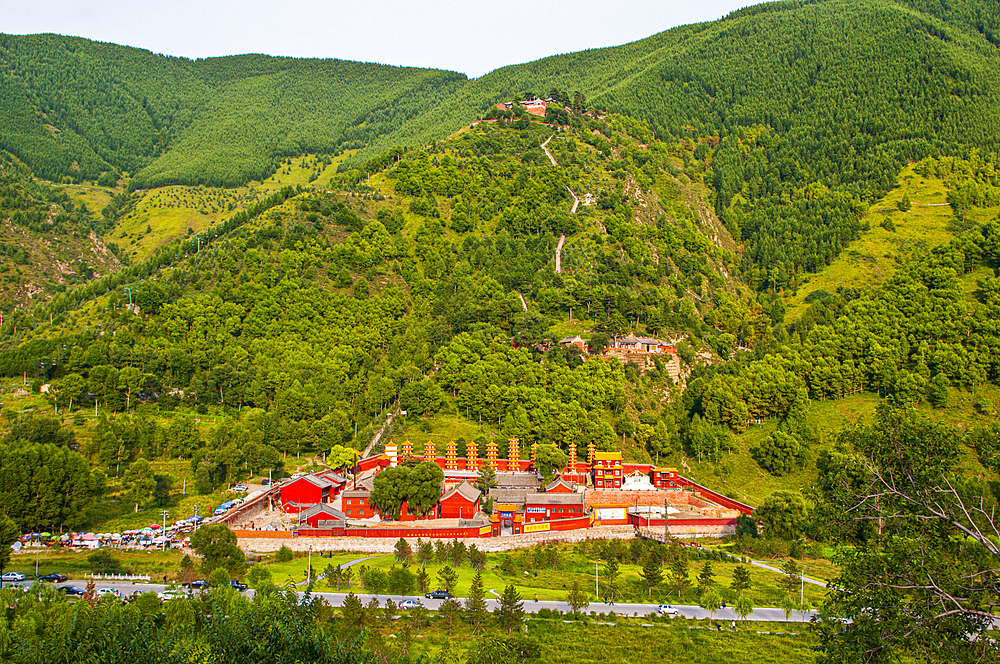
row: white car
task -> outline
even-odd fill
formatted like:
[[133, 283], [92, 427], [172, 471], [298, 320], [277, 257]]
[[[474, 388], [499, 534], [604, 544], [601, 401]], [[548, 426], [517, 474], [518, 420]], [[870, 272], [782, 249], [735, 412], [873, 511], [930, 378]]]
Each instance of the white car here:
[[120, 597], [121, 595], [120, 591], [114, 588], [108, 587], [104, 587], [97, 590], [97, 596], [99, 597], [110, 594], [116, 597]]
[[19, 582], [25, 580], [25, 575], [17, 572], [8, 572], [3, 574], [0, 578], [4, 582]]
[[167, 589], [157, 594], [157, 596], [163, 601], [175, 599], [185, 599], [189, 598], [189, 594], [187, 592], [177, 589]]
[[657, 612], [662, 615], [678, 615], [678, 610], [674, 607], [670, 605], [662, 604], [657, 607]]
[[399, 604], [399, 609], [404, 610], [415, 609], [421, 605], [419, 601], [414, 599], [403, 599]]

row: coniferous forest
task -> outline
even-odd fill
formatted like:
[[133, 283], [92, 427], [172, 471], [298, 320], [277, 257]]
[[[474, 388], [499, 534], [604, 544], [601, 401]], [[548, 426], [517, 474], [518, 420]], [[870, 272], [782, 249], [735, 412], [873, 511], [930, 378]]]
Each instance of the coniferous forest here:
[[[449, 71], [253, 55], [191, 60], [58, 35], [0, 36], [0, 430], [0, 513], [14, 531], [120, 528], [158, 519], [159, 508], [214, 500], [229, 484], [319, 466], [327, 455], [365, 449], [377, 431], [421, 445], [519, 439], [525, 457], [532, 444], [623, 451], [628, 460], [665, 464], [758, 510], [718, 551], [760, 559], [814, 557], [835, 571], [811, 636], [818, 661], [986, 661], [996, 652], [996, 502], [1000, 495], [1000, 109], [1000, 5], [986, 0], [788, 0], [749, 7], [709, 23], [684, 26], [623, 46], [567, 54], [502, 68], [474, 80]], [[271, 589], [249, 604], [215, 594], [197, 612], [233, 611], [233, 624], [195, 623], [195, 610], [88, 603], [89, 609], [11, 607], [0, 621], [0, 654], [37, 662], [53, 637], [27, 624], [49, 610], [74, 644], [113, 624], [116, 634], [143, 633], [170, 657], [225, 651], [263, 628], [294, 658], [360, 661], [411, 656], [387, 646], [374, 629], [327, 633], [331, 608]], [[597, 357], [614, 336], [654, 335], [676, 348], [676, 356], [639, 361]], [[553, 99], [544, 118], [496, 104], [535, 98]], [[559, 340], [579, 334], [589, 341], [590, 356]], [[638, 559], [651, 579], [670, 561]], [[376, 649], [344, 650], [346, 633]], [[496, 661], [526, 661], [528, 650]]]

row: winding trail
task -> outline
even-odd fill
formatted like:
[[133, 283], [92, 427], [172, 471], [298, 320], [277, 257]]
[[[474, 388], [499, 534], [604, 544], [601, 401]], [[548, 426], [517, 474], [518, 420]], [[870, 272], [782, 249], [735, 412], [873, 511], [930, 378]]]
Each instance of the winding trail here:
[[561, 273], [561, 252], [564, 245], [566, 238], [566, 234], [561, 234], [556, 248], [555, 259], [555, 273]]
[[570, 213], [575, 214], [579, 205], [580, 201], [575, 192], [566, 185], [566, 188], [572, 196], [574, 200]]
[[553, 134], [541, 144], [541, 147], [549, 159], [553, 166], [558, 166], [558, 164], [551, 153], [546, 146], [547, 144], [555, 134]]

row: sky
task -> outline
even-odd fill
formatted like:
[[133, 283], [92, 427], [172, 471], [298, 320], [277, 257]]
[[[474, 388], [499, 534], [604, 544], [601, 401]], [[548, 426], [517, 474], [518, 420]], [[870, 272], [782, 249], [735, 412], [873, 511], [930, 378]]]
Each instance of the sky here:
[[55, 33], [138, 47], [158, 53], [195, 58], [250, 53], [300, 57], [334, 58], [398, 65], [449, 69], [477, 77], [502, 66], [530, 61], [551, 55], [631, 42], [683, 24], [712, 20], [760, 0], [551, 0], [547, 2], [466, 2], [443, 0], [205, 0], [0, 0], [0, 32], [10, 34]]

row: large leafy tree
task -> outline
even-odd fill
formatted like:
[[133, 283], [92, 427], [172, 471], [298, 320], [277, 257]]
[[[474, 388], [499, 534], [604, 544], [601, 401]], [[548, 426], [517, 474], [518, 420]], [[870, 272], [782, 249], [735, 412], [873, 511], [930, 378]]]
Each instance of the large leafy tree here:
[[792, 539], [801, 535], [807, 524], [807, 509], [804, 498], [800, 492], [792, 490], [776, 490], [766, 498], [763, 505], [755, 511], [755, 515], [760, 522], [765, 535], [783, 539]]
[[[841, 553], [839, 576], [831, 582], [829, 596], [822, 610], [824, 661], [889, 661], [905, 651], [924, 661], [984, 661], [995, 657], [995, 644], [986, 634], [1000, 605], [1000, 588], [996, 581], [1000, 560], [995, 502], [986, 487], [962, 475], [956, 461], [962, 457], [962, 433], [949, 426], [922, 420], [911, 407], [885, 402], [878, 406], [874, 423], [857, 425], [844, 432], [843, 439], [856, 451], [850, 460], [856, 472], [840, 474], [840, 484], [830, 489], [848, 509], [833, 513], [836, 520], [873, 523], [870, 536]], [[848, 631], [840, 627], [846, 618], [854, 623]], [[863, 476], [863, 482], [853, 481], [856, 474]], [[849, 525], [843, 532], [856, 532]]]
[[410, 468], [404, 465], [389, 468], [377, 475], [374, 482], [371, 501], [385, 518], [399, 519], [404, 500], [409, 508], [425, 514], [435, 507], [440, 496], [440, 487], [444, 477], [443, 470], [436, 464], [429, 462], [422, 462]]
[[197, 529], [191, 537], [191, 547], [204, 559], [203, 572], [208, 573], [219, 567], [224, 567], [234, 575], [243, 572], [245, 555], [237, 545], [236, 535], [225, 524], [211, 524]]

